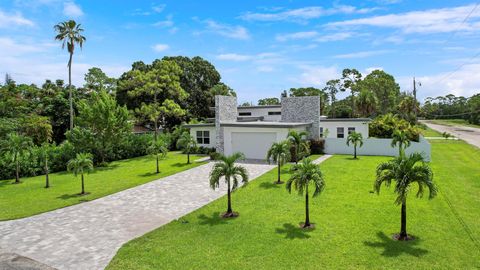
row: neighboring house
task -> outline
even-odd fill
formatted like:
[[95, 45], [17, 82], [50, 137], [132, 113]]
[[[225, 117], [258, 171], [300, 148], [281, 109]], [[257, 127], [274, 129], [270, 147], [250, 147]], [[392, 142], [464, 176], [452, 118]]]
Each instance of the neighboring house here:
[[196, 139], [199, 146], [210, 147], [215, 147], [217, 151], [228, 155], [237, 152], [243, 152], [248, 159], [264, 159], [271, 144], [286, 139], [289, 130], [308, 131], [310, 138], [326, 137], [331, 138], [346, 138], [350, 132], [356, 131], [362, 134], [364, 138], [368, 138], [368, 124], [370, 120], [365, 118], [357, 119], [331, 119], [320, 116], [320, 98], [316, 96], [294, 97], [283, 97], [280, 105], [252, 106], [238, 107], [236, 97], [226, 96], [215, 96], [215, 123], [209, 123], [183, 125], [190, 130], [191, 135]]
[[142, 125], [134, 124], [132, 129], [132, 133], [137, 135], [149, 133], [153, 133], [153, 130], [146, 127]]

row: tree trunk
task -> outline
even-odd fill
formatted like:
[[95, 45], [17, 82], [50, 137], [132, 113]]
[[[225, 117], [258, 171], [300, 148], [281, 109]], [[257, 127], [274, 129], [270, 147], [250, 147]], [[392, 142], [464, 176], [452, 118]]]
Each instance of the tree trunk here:
[[305, 199], [306, 199], [305, 203], [306, 217], [304, 227], [308, 227], [310, 226], [309, 213], [309, 199], [308, 188], [308, 184], [306, 187], [306, 195]]
[[354, 159], [357, 159], [357, 156], [356, 145], [354, 145]]
[[[154, 138], [155, 142], [157, 142], [157, 138], [158, 134], [157, 135], [158, 129], [158, 119], [159, 118], [155, 117], [154, 126], [155, 130], [154, 131]], [[156, 106], [157, 100], [157, 94], [155, 91], [154, 96], [154, 103]]]
[[295, 156], [296, 154], [295, 159], [295, 164], [298, 165], [299, 155], [299, 145], [296, 145], [295, 148]]
[[406, 202], [403, 202], [401, 208], [401, 226], [399, 240], [405, 240], [407, 239], [406, 222]]
[[85, 194], [84, 183], [84, 176], [85, 175], [81, 174], [81, 183], [82, 189], [81, 194]]
[[232, 212], [231, 201], [231, 197], [230, 184], [230, 180], [231, 179], [227, 178], [227, 191], [228, 205], [227, 214], [231, 214], [233, 211]]
[[280, 184], [281, 182], [280, 174], [281, 172], [280, 160], [277, 161], [278, 167], [278, 172], [277, 179], [277, 183]]
[[44, 168], [46, 176], [46, 183], [45, 188], [49, 188], [50, 187], [49, 182], [49, 176], [48, 163], [48, 159], [45, 159], [45, 166]]
[[156, 172], [159, 173], [159, 158], [157, 153], [156, 158]]
[[15, 182], [16, 184], [20, 183], [19, 172], [20, 168], [19, 167], [19, 163], [17, 154], [15, 154], [16, 171], [16, 178]]
[[73, 53], [70, 53], [68, 68], [69, 70], [69, 86], [68, 84], [69, 92], [69, 98], [70, 116], [70, 130], [72, 130], [74, 125], [73, 120], [73, 101], [71, 83], [71, 73], [72, 63]]
[[187, 155], [187, 164], [190, 164], [190, 152], [188, 152]]

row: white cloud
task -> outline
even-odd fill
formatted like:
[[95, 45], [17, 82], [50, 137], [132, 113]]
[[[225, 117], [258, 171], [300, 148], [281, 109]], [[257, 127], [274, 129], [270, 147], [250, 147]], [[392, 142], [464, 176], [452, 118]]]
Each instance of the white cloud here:
[[329, 67], [323, 66], [300, 65], [299, 67], [302, 71], [299, 77], [294, 79], [295, 83], [299, 83], [300, 85], [307, 86], [312, 86], [323, 87], [327, 81], [340, 76], [340, 73], [337, 68], [338, 67], [332, 66]]
[[368, 69], [367, 67], [363, 73], [362, 72], [363, 77], [364, 77], [368, 75], [374, 71], [376, 70], [380, 70], [382, 71], [385, 69], [382, 67], [368, 67]]
[[160, 4], [162, 5], [157, 5], [152, 7], [152, 10], [156, 13], [160, 13], [164, 10], [166, 6], [165, 4]]
[[286, 34], [280, 34], [276, 35], [276, 40], [279, 41], [297, 40], [300, 39], [310, 39], [319, 35], [319, 33], [315, 31], [304, 31], [302, 32], [298, 32]]
[[78, 18], [79, 17], [83, 16], [84, 14], [80, 6], [79, 6], [72, 1], [73, 2], [65, 2], [63, 8], [63, 14], [68, 17]]
[[156, 52], [162, 52], [169, 49], [170, 48], [169, 45], [165, 44], [156, 44], [151, 48]]
[[[414, 11], [397, 14], [391, 14], [379, 16], [328, 23], [327, 26], [334, 27], [350, 27], [369, 26], [395, 28], [407, 33], [439, 33], [463, 31], [471, 32], [480, 30], [480, 8], [472, 12], [474, 5], [467, 5], [451, 8], [432, 9], [423, 11]], [[468, 21], [464, 22], [464, 18], [472, 11]]]
[[350, 32], [339, 32], [337, 33], [329, 34], [318, 37], [320, 38], [315, 39], [315, 41], [320, 42], [326, 42], [339, 41], [347, 39], [353, 36], [354, 36], [354, 34]]
[[226, 54], [221, 54], [217, 56], [217, 59], [221, 60], [232, 61], [236, 61], [238, 62], [243, 61], [247, 61], [252, 59], [254, 57], [251, 55], [247, 55], [232, 53], [228, 53]]
[[[234, 26], [226, 24], [222, 24], [217, 22], [213, 20], [206, 20], [202, 22], [206, 25], [206, 28], [204, 32], [209, 32], [217, 34], [226, 37], [235, 39], [244, 40], [250, 39], [250, 36], [247, 29], [245, 27], [241, 26]], [[200, 33], [202, 32], [196, 32], [198, 33], [196, 34]]]
[[150, 10], [144, 10], [140, 8], [135, 9], [132, 14], [132, 15], [137, 16], [148, 16], [156, 14], [163, 12], [166, 7], [166, 4], [162, 4], [158, 5], [153, 5]]
[[31, 27], [35, 25], [31, 20], [25, 18], [22, 14], [18, 12], [12, 13], [7, 13], [1, 10], [0, 11], [0, 28], [7, 28], [15, 26], [27, 26]]
[[377, 50], [375, 51], [363, 51], [351, 53], [344, 54], [340, 54], [333, 56], [333, 58], [342, 59], [361, 58], [367, 58], [367, 57], [379, 55], [384, 54], [390, 52], [389, 50]]
[[267, 72], [272, 72], [276, 69], [272, 66], [262, 65], [257, 67], [257, 71], [262, 72], [269, 73]]

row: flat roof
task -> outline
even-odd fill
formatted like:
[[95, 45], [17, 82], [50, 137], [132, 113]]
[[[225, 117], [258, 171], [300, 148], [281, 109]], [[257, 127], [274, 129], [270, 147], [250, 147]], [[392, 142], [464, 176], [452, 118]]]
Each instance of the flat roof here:
[[369, 122], [372, 120], [369, 118], [328, 118], [324, 119], [320, 119], [320, 122]]
[[265, 108], [280, 108], [283, 106], [280, 104], [276, 105], [264, 105], [248, 106], [237, 106], [237, 109], [248, 109]]
[[271, 122], [261, 121], [258, 121], [254, 122], [221, 122], [220, 125], [224, 127], [248, 127], [267, 128], [290, 128], [308, 126], [312, 124], [312, 122]]

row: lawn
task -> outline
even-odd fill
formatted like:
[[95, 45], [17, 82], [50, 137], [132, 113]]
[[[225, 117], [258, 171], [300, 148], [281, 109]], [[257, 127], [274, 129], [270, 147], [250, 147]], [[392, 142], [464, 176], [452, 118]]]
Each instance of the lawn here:
[[[479, 219], [480, 213], [480, 173], [478, 149], [459, 141], [432, 142], [434, 178], [441, 189], [438, 197], [430, 201], [426, 198], [416, 200], [413, 189], [407, 205], [408, 232], [417, 238], [412, 242], [398, 242], [391, 239], [391, 235], [400, 231], [400, 207], [394, 205], [393, 190], [382, 187], [380, 195], [371, 193], [375, 169], [378, 163], [390, 159], [386, 157], [361, 157], [357, 161], [348, 156], [334, 156], [320, 165], [326, 177], [326, 189], [320, 196], [311, 200], [311, 221], [316, 223], [316, 229], [309, 231], [298, 229], [298, 223], [304, 221], [304, 197], [288, 193], [283, 186], [274, 185], [276, 170], [272, 170], [233, 194], [233, 208], [241, 214], [238, 218], [229, 220], [219, 219], [219, 213], [226, 210], [226, 197], [221, 198], [202, 208], [126, 244], [120, 250], [107, 268], [111, 269], [472, 269], [480, 267]], [[283, 169], [283, 178], [288, 177], [288, 171]]]
[[[0, 220], [5, 220], [25, 217], [95, 199], [123, 190], [149, 182], [153, 180], [177, 173], [197, 166], [204, 163], [196, 163], [186, 164], [187, 156], [177, 152], [169, 152], [166, 158], [160, 160], [160, 174], [155, 174], [155, 158], [151, 156], [140, 157], [131, 159], [116, 161], [111, 163], [106, 167], [97, 168], [95, 171], [85, 176], [85, 190], [91, 194], [83, 196], [76, 196], [81, 190], [81, 185], [80, 176], [75, 178], [72, 174], [66, 172], [62, 172], [50, 174], [50, 181], [51, 187], [45, 190], [45, 175], [20, 179], [23, 183], [16, 185], [12, 184], [14, 180], [0, 181]], [[197, 160], [199, 156], [191, 155], [192, 160]]]
[[471, 127], [480, 128], [480, 125], [473, 124], [467, 123], [469, 122], [463, 119], [438, 119], [436, 120], [428, 120], [431, 122], [435, 124], [438, 124], [450, 126], [464, 126]]

